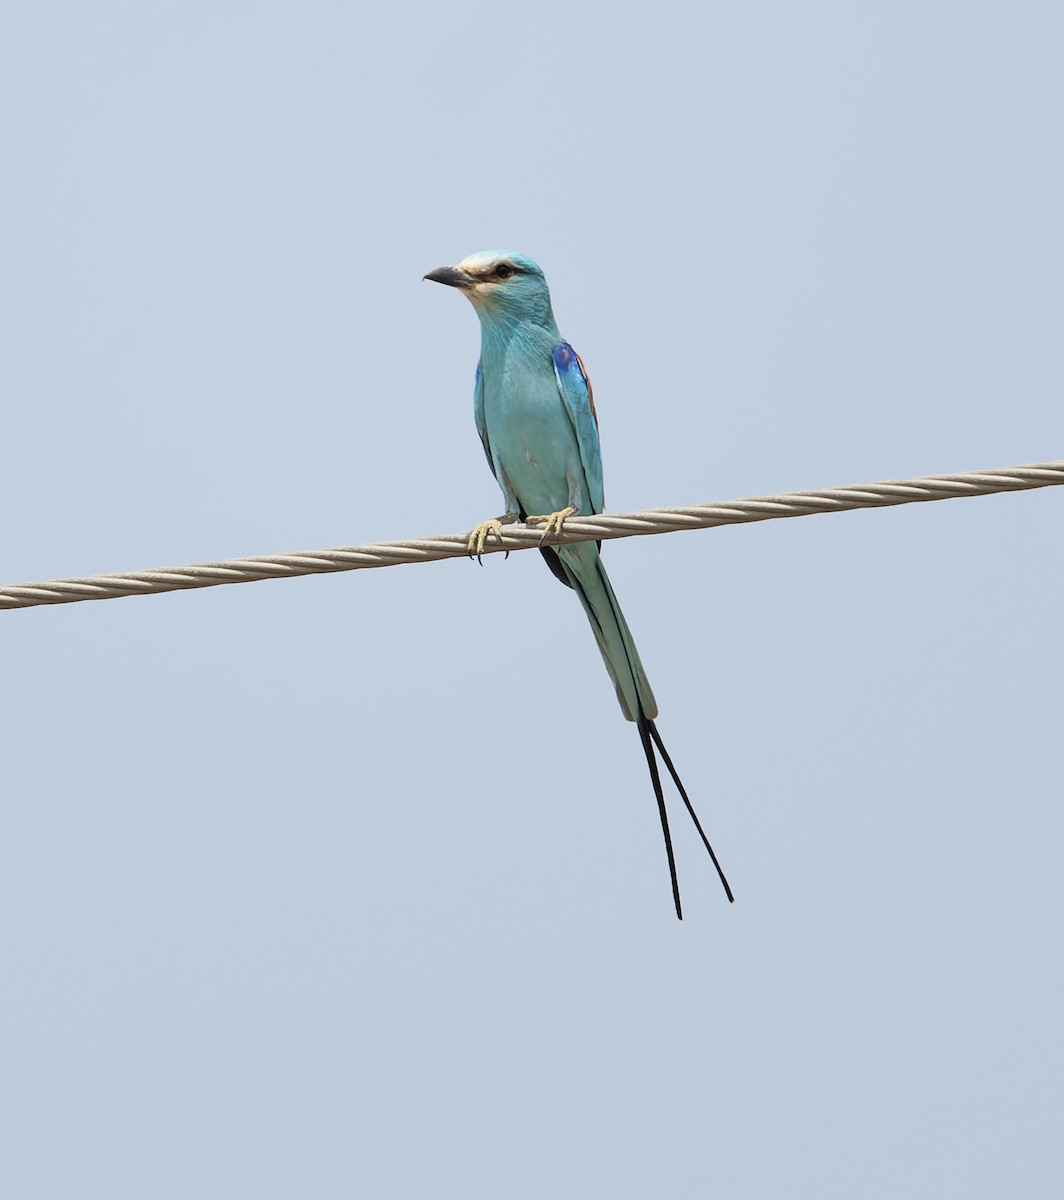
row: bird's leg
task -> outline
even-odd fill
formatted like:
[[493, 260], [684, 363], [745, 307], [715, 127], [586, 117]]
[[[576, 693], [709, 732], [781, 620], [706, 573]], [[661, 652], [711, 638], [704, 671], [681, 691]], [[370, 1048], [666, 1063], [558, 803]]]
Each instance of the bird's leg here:
[[481, 556], [492, 533], [501, 544], [502, 540], [502, 526], [515, 523], [519, 520], [519, 512], [511, 511], [500, 516], [478, 524], [470, 533], [467, 545], [468, 553], [471, 558], [475, 555], [478, 562], [482, 564]]
[[578, 513], [579, 509], [572, 504], [565, 508], [549, 514], [541, 515], [527, 515], [524, 522], [529, 525], [544, 522], [545, 526], [539, 543], [541, 547], [551, 533], [560, 534], [565, 520], [569, 517]]

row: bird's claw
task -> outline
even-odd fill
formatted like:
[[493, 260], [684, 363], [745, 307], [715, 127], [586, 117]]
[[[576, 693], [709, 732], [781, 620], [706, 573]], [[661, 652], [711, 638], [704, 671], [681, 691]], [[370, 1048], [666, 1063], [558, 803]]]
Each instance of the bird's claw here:
[[467, 545], [468, 553], [470, 558], [475, 556], [482, 566], [481, 556], [489, 538], [493, 534], [501, 543], [502, 535], [502, 524], [497, 518], [478, 524], [470, 533]]
[[565, 520], [576, 513], [577, 509], [571, 505], [561, 510], [546, 515], [530, 515], [525, 518], [525, 523], [530, 525], [544, 522], [545, 526], [538, 545], [542, 546], [550, 534], [560, 534]]
[[501, 545], [503, 541], [502, 532], [502, 525], [516, 523], [517, 514], [506, 513], [501, 517], [488, 520], [479, 524], [471, 531], [467, 543], [467, 551], [470, 558], [476, 557], [478, 563], [482, 565], [482, 554], [492, 534]]

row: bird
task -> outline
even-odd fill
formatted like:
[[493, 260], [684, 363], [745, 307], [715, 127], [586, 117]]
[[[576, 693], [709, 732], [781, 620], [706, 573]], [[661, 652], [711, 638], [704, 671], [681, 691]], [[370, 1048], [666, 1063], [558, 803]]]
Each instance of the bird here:
[[631, 633], [602, 562], [600, 542], [550, 544], [570, 516], [598, 514], [604, 509], [603, 474], [597, 415], [591, 386], [581, 358], [559, 333], [544, 272], [534, 260], [514, 251], [479, 251], [454, 264], [429, 271], [423, 278], [459, 290], [469, 299], [480, 321], [481, 346], [474, 387], [474, 419], [487, 460], [504, 497], [505, 512], [478, 524], [469, 535], [468, 552], [479, 559], [492, 537], [501, 543], [503, 526], [519, 522], [543, 528], [539, 548], [555, 577], [576, 593], [591, 625], [624, 716], [636, 724], [651, 779], [663, 832], [676, 917], [684, 918], [673, 847], [656, 750], [677, 787], [731, 903], [734, 895], [656, 726], [658, 707]]

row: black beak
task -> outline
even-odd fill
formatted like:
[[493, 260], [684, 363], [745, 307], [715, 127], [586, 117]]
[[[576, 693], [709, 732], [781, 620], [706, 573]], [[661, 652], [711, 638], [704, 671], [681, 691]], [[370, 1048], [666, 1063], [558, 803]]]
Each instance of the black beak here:
[[472, 288], [478, 282], [474, 277], [454, 266], [444, 266], [431, 271], [424, 276], [424, 280], [430, 280], [444, 285], [466, 289]]

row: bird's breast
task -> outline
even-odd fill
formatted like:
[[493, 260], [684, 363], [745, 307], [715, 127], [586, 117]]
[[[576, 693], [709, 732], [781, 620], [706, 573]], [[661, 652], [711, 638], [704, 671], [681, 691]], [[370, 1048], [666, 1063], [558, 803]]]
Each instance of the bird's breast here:
[[535, 513], [559, 510], [567, 505], [574, 465], [579, 463], [579, 450], [572, 425], [560, 396], [552, 366], [548, 360], [547, 369], [534, 372], [520, 366], [504, 367], [496, 372], [485, 371], [484, 413], [489, 442], [496, 460], [507, 476], [526, 512]]

